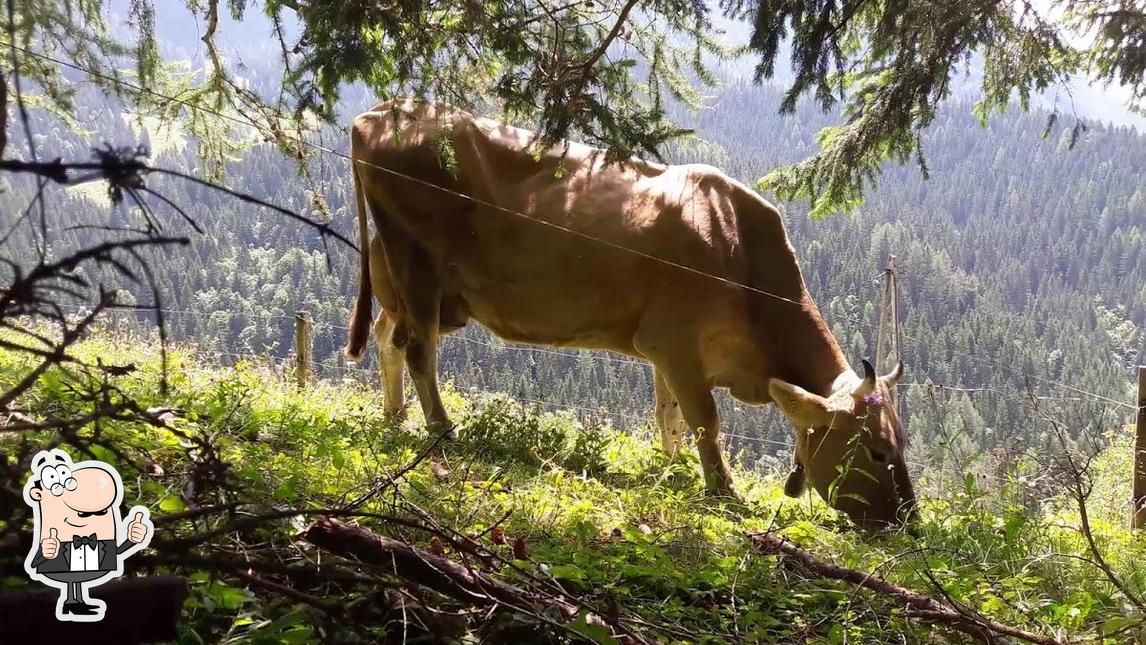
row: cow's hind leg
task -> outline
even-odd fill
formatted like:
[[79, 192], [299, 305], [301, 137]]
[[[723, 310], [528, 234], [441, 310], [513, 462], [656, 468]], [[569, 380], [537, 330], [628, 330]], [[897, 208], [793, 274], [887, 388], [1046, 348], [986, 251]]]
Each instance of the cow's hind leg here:
[[688, 428], [681, 412], [679, 403], [673, 395], [660, 372], [654, 369], [655, 393], [656, 400], [655, 404], [656, 418], [661, 434], [662, 448], [667, 454], [675, 456], [679, 450]]
[[[448, 432], [450, 439], [457, 435], [449, 420], [440, 396], [437, 379], [437, 354], [440, 330], [440, 309], [442, 297], [429, 257], [415, 242], [399, 230], [379, 227], [383, 230], [388, 267], [399, 302], [400, 314], [394, 334], [393, 344], [402, 348], [427, 424], [436, 431]], [[379, 223], [385, 226], [385, 220], [381, 218]]]
[[405, 360], [402, 352], [394, 343], [394, 334], [396, 326], [395, 316], [383, 308], [376, 318], [374, 328], [379, 357], [380, 378], [385, 397], [385, 409], [387, 416], [399, 421], [405, 418], [404, 381]]
[[406, 364], [410, 370], [427, 424], [436, 432], [448, 432], [449, 438], [456, 438], [456, 430], [449, 420], [441, 398], [437, 378], [437, 353], [439, 341], [439, 330], [438, 325], [440, 296], [435, 292], [428, 297], [427, 309], [422, 309], [419, 314], [420, 320], [407, 326], [408, 339], [405, 348]]

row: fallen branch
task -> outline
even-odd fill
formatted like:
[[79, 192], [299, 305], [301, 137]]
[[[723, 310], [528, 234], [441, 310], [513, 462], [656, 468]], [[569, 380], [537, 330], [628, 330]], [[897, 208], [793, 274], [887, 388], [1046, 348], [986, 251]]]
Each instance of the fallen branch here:
[[537, 594], [494, 579], [480, 572], [469, 569], [447, 558], [375, 533], [367, 529], [324, 517], [317, 520], [301, 534], [302, 538], [323, 549], [384, 569], [388, 573], [421, 586], [426, 587], [467, 604], [485, 607], [504, 605], [515, 609], [536, 608], [539, 613], [548, 607], [557, 608], [566, 619], [574, 618], [578, 612], [575, 606], [563, 600]]
[[551, 575], [542, 576], [493, 550], [488, 550], [479, 543], [477, 538], [485, 535], [500, 525], [512, 514], [507, 511], [499, 520], [475, 537], [440, 523], [430, 514], [403, 497], [401, 504], [421, 519], [432, 532], [445, 539], [459, 554], [473, 556], [485, 566], [504, 565], [522, 576], [527, 582], [531, 582], [540, 592], [565, 602], [599, 618], [626, 644], [656, 642], [651, 639], [633, 631], [624, 625], [623, 621], [636, 622], [676, 637], [684, 636], [695, 640], [696, 634], [684, 632], [662, 624], [643, 623], [630, 617], [620, 617], [612, 611], [600, 609], [584, 599], [570, 595]]
[[[579, 636], [584, 636], [573, 627], [573, 619], [584, 612], [572, 599], [547, 592], [519, 587], [492, 578], [484, 573], [459, 564], [445, 557], [375, 533], [369, 530], [324, 517], [317, 520], [301, 534], [302, 539], [341, 556], [354, 559], [377, 568], [404, 581], [433, 590], [470, 606], [494, 608], [501, 607], [532, 618], [551, 627]], [[623, 643], [656, 643], [652, 639], [635, 633], [591, 611], [584, 616], [585, 621], [611, 626], [616, 637]]]
[[893, 598], [902, 603], [913, 617], [946, 626], [987, 642], [996, 642], [1000, 635], [1042, 645], [1058, 645], [1061, 641], [988, 619], [963, 613], [951, 606], [933, 598], [894, 584], [880, 577], [861, 571], [823, 562], [807, 551], [781, 537], [767, 533], [753, 533], [748, 535], [762, 552], [792, 558], [808, 571], [821, 577], [847, 582]]

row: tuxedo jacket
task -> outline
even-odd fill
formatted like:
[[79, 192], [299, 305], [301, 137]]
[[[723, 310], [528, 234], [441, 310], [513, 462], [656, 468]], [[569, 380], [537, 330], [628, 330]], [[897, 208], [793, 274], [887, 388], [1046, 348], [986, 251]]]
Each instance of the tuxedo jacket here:
[[[55, 558], [45, 558], [41, 549], [32, 563], [32, 567], [39, 573], [43, 574], [71, 572], [71, 561], [72, 541], [62, 541]], [[134, 545], [131, 541], [126, 539], [121, 543], [117, 545], [114, 540], [99, 540], [96, 549], [98, 560], [98, 568], [94, 571], [113, 571], [117, 568], [119, 555]]]

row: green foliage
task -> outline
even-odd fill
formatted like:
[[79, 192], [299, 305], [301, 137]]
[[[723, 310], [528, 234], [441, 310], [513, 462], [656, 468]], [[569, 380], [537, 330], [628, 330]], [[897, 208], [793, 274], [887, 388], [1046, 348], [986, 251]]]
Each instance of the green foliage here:
[[1087, 31], [1096, 30], [1098, 35], [1090, 49], [1086, 53], [1087, 62], [1091, 71], [1101, 80], [1122, 85], [1130, 90], [1132, 107], [1142, 114], [1146, 109], [1146, 9], [1139, 3], [1123, 3], [1115, 9], [1103, 2], [1095, 0], [1067, 0], [1063, 4], [1066, 19], [1078, 28]]
[[[129, 12], [147, 32], [141, 33], [136, 47], [112, 37], [104, 17], [105, 0], [62, 0], [50, 2], [15, 0], [7, 5], [11, 10], [11, 30], [4, 34], [4, 69], [6, 76], [14, 72], [8, 46], [39, 50], [53, 48], [63, 52], [72, 63], [107, 72], [112, 82], [100, 85], [112, 95], [121, 96], [121, 91], [113, 82], [125, 79], [113, 61], [122, 57], [137, 58], [139, 72], [148, 73], [155, 67], [152, 14], [145, 0], [133, 1]], [[42, 95], [25, 96], [29, 103], [49, 109], [66, 120], [72, 108], [76, 87], [64, 77], [65, 70], [45, 59], [25, 56], [16, 51], [14, 56], [25, 85], [21, 89], [28, 90], [37, 89]]]
[[[535, 124], [544, 135], [540, 143], [549, 144], [573, 136], [605, 146], [616, 159], [636, 154], [659, 156], [665, 142], [687, 132], [669, 121], [663, 96], [698, 107], [702, 98], [692, 83], [714, 84], [717, 80], [707, 65], [729, 54], [715, 33], [704, 1], [678, 0], [643, 4], [582, 1], [552, 7], [544, 3], [500, 1], [475, 3], [404, 2], [382, 10], [370, 0], [340, 3], [336, 12], [327, 3], [268, 0], [257, 15], [243, 2], [229, 3], [233, 20], [260, 24], [269, 18], [278, 54], [267, 75], [253, 87], [245, 66], [224, 56], [218, 46], [219, 0], [186, 0], [183, 16], [203, 25], [207, 66], [191, 70], [183, 62], [162, 58], [156, 37], [154, 0], [131, 0], [126, 24], [108, 25], [101, 15], [109, 4], [101, 0], [59, 0], [40, 12], [42, 3], [16, 0], [19, 49], [12, 53], [28, 80], [45, 88], [49, 106], [63, 116], [72, 108], [70, 91], [62, 75], [76, 67], [92, 74], [90, 81], [110, 94], [128, 99], [143, 116], [178, 122], [200, 141], [207, 172], [217, 177], [230, 154], [244, 142], [272, 141], [291, 158], [301, 160], [312, 153], [300, 140], [309, 137], [318, 121], [339, 122], [340, 100], [349, 87], [364, 86], [378, 99], [404, 95], [434, 98], [470, 108], [493, 105], [512, 121]], [[134, 62], [134, 72], [119, 69], [124, 59]]]
[[[669, 642], [772, 642], [808, 639], [818, 642], [917, 642], [953, 638], [941, 629], [903, 616], [889, 600], [814, 578], [753, 550], [744, 532], [771, 528], [831, 562], [875, 573], [909, 588], [950, 598], [961, 606], [1025, 628], [1065, 639], [1116, 642], [1143, 635], [1141, 619], [1090, 560], [1075, 505], [1060, 485], [1047, 485], [1036, 496], [1023, 476], [988, 489], [967, 478], [924, 472], [917, 534], [862, 535], [810, 495], [794, 502], [782, 496], [780, 472], [735, 470], [748, 503], [744, 509], [727, 508], [705, 498], [694, 455], [674, 463], [644, 438], [605, 428], [587, 429], [566, 416], [529, 414], [503, 396], [468, 400], [447, 390], [446, 403], [460, 423], [461, 438], [434, 455], [439, 471], [424, 462], [399, 483], [399, 493], [438, 519], [509, 557], [511, 545], [498, 543], [488, 529], [500, 520], [505, 542], [521, 539], [528, 549], [525, 572], [553, 577], [569, 592], [673, 630], [649, 633]], [[142, 339], [101, 334], [80, 347], [79, 356], [139, 367], [114, 383], [146, 405], [172, 405], [182, 411], [171, 430], [114, 421], [80, 430], [79, 437], [117, 447], [118, 453], [96, 453], [124, 473], [125, 501], [148, 505], [157, 519], [190, 505], [228, 499], [249, 508], [330, 507], [373, 477], [394, 472], [410, 461], [427, 438], [414, 419], [401, 427], [385, 422], [379, 394], [356, 385], [320, 381], [301, 393], [266, 366], [254, 361], [227, 368], [214, 366], [189, 347], [174, 348], [169, 397], [158, 396], [159, 357]], [[332, 592], [354, 619], [330, 621], [314, 610], [222, 573], [179, 566], [192, 583], [185, 610], [183, 641], [370, 641], [389, 637], [456, 642], [479, 633], [488, 639], [538, 638], [542, 627], [521, 616], [475, 614], [451, 619], [450, 601], [422, 591], [417, 602], [393, 608], [381, 591], [354, 587]], [[1125, 491], [1131, 468], [1130, 433], [1120, 428], [1088, 474], [1094, 485], [1088, 508], [1097, 543], [1114, 571], [1136, 595], [1146, 591], [1146, 545], [1126, 529]], [[283, 564], [306, 564], [313, 555], [293, 537], [310, 519], [297, 515], [257, 529], [225, 534], [191, 553], [221, 554], [237, 547], [247, 554], [272, 552]], [[23, 411], [34, 416], [72, 412], [75, 392], [54, 369], [43, 374]], [[23, 472], [18, 456], [54, 440], [50, 434], [0, 432], [5, 468]], [[230, 468], [212, 481], [198, 451], [188, 449], [197, 438], [210, 438]], [[364, 517], [369, 528], [426, 547], [427, 535]], [[30, 359], [0, 350], [0, 380], [22, 373]], [[609, 642], [594, 620], [582, 613], [570, 627], [592, 641]], [[195, 519], [161, 524], [161, 539], [209, 528]], [[19, 585], [22, 554], [0, 558], [0, 579]], [[6, 525], [26, 531], [31, 518], [17, 507]], [[498, 575], [511, 583], [525, 574], [503, 567]]]
[[438, 97], [466, 107], [492, 102], [512, 121], [536, 123], [549, 144], [571, 135], [605, 145], [618, 158], [637, 153], [657, 156], [665, 141], [683, 132], [668, 122], [661, 99], [662, 91], [696, 106], [698, 100], [681, 71], [691, 69], [699, 79], [715, 80], [705, 68], [705, 58], [723, 54], [721, 45], [709, 35], [712, 28], [704, 3], [691, 0], [646, 3], [640, 8], [648, 22], [629, 19], [636, 1], [622, 3], [572, 2], [551, 8], [542, 3], [490, 2], [472, 4], [404, 3], [382, 13], [371, 2], [344, 3], [336, 13], [319, 4], [307, 5], [275, 1], [267, 3], [267, 13], [279, 22], [287, 9], [298, 10], [302, 28], [294, 51], [302, 51], [283, 81], [295, 109], [333, 117], [345, 83], [361, 82], [382, 98], [406, 94]]
[[[726, 18], [752, 23], [752, 35], [745, 49], [729, 47], [702, 0], [531, 2], [402, 2], [381, 10], [373, 0], [342, 2], [334, 12], [327, 3], [268, 0], [257, 17], [244, 2], [229, 3], [232, 17], [241, 24], [270, 20], [277, 56], [254, 87], [243, 66], [224, 57], [216, 46], [219, 0], [186, 0], [186, 11], [205, 27], [206, 70], [163, 59], [156, 38], [154, 0], [130, 0], [127, 24], [110, 28], [101, 15], [107, 3], [101, 0], [62, 0], [47, 3], [17, 0], [15, 30], [21, 72], [45, 91], [46, 104], [62, 116], [69, 115], [71, 91], [60, 69], [75, 65], [94, 73], [90, 81], [110, 93], [128, 99], [142, 116], [178, 121], [199, 140], [206, 172], [217, 177], [236, 148], [262, 140], [273, 142], [292, 159], [305, 163], [317, 118], [331, 124], [345, 118], [340, 101], [355, 87], [366, 87], [377, 99], [411, 94], [502, 114], [503, 119], [539, 128], [543, 145], [573, 137], [606, 147], [615, 159], [637, 154], [660, 158], [668, 143], [689, 132], [669, 113], [675, 102], [696, 110], [706, 103], [702, 92], [719, 83], [711, 67], [743, 50], [757, 54], [756, 81], [773, 78], [789, 44], [794, 77], [778, 107], [789, 114], [806, 94], [825, 112], [842, 105], [842, 122], [821, 131], [819, 151], [804, 160], [765, 174], [759, 185], [787, 199], [810, 198], [814, 217], [856, 208], [887, 160], [903, 163], [915, 158], [926, 176], [921, 134], [935, 120], [940, 104], [959, 90], [959, 75], [974, 68], [981, 72], [980, 99], [972, 110], [982, 121], [1015, 101], [1025, 110], [1034, 96], [1080, 73], [1129, 88], [1131, 108], [1142, 109], [1146, 94], [1146, 9], [1141, 2], [1123, 2], [1116, 11], [1096, 0], [1057, 0], [1041, 11], [1020, 0], [951, 3], [941, 0], [721, 0]], [[134, 74], [119, 69], [123, 59], [134, 62]], [[1084, 126], [1077, 120], [1070, 136], [1073, 144]]]
[[570, 415], [541, 415], [530, 414], [506, 396], [494, 396], [485, 399], [479, 409], [465, 419], [464, 424], [467, 430], [461, 442], [484, 460], [535, 465], [548, 462], [574, 472], [596, 473], [603, 469], [609, 436], [605, 429], [598, 427], [584, 427]]
[[[1045, 446], [1044, 426], [1030, 406], [1029, 392], [1050, 398], [1041, 404], [1081, 428], [1098, 419], [1110, 422], [1121, 410], [1039, 379], [1048, 379], [1120, 401], [1133, 401], [1133, 373], [1146, 340], [1141, 323], [1146, 318], [1146, 196], [1138, 169], [1146, 165], [1144, 139], [1125, 128], [1091, 127], [1067, 155], [1070, 126], [1055, 126], [1044, 141], [1045, 115], [1008, 115], [992, 120], [984, 136], [964, 104], [940, 113], [926, 138], [935, 177], [925, 183], [909, 168], [889, 169], [886, 182], [853, 217], [811, 222], [792, 204], [785, 222], [808, 286], [852, 364], [872, 354], [881, 286], [874, 278], [890, 253], [899, 258], [906, 375], [901, 390], [913, 443], [907, 457], [915, 463], [955, 464], [995, 475], [1008, 466], [990, 452]], [[294, 312], [307, 309], [316, 321], [314, 353], [321, 374], [364, 381], [374, 379], [372, 360], [348, 372], [340, 354], [356, 283], [357, 259], [343, 247], [331, 247], [331, 266], [313, 236], [249, 206], [151, 176], [148, 185], [185, 209], [207, 231], [188, 249], [148, 256], [167, 304], [169, 334], [233, 361], [236, 355], [289, 358]], [[588, 352], [507, 346], [474, 325], [442, 342], [441, 372], [461, 389], [503, 392], [519, 400], [573, 409], [588, 428], [604, 417], [629, 426], [649, 418], [653, 386], [648, 366]], [[717, 164], [742, 181], [803, 157], [828, 119], [806, 105], [790, 120], [756, 107], [781, 100], [777, 91], [736, 84], [718, 94], [719, 108], [696, 121], [701, 138], [668, 149], [671, 160]], [[769, 407], [742, 405], [717, 391], [723, 427], [747, 462], [790, 463], [791, 425]], [[314, 193], [300, 185], [295, 165], [261, 145], [230, 166], [233, 186], [306, 214], [315, 214]], [[52, 194], [48, 207], [71, 215], [76, 225], [139, 224], [136, 212], [111, 211], [85, 191]], [[318, 191], [330, 204], [342, 233], [353, 234], [351, 183], [341, 160], [323, 158], [314, 173], [329, 179]], [[75, 116], [114, 141], [131, 141], [136, 136], [108, 105], [96, 102], [79, 109]], [[57, 123], [33, 114], [33, 128], [52, 142], [51, 155], [82, 159], [88, 146]], [[57, 254], [99, 238], [99, 230], [77, 228], [57, 231], [53, 248]], [[23, 212], [31, 195], [31, 183], [16, 179], [0, 199], [4, 212]], [[190, 166], [197, 162], [193, 147], [156, 146], [159, 166]], [[32, 239], [22, 227], [6, 243], [15, 258], [34, 252]], [[151, 318], [121, 311], [112, 318], [117, 326], [138, 328]], [[151, 296], [129, 283], [109, 282], [144, 304]], [[931, 384], [970, 388], [969, 393], [937, 388]]]
[[[758, 81], [773, 77], [783, 44], [790, 41], [793, 79], [781, 103], [781, 112], [792, 113], [801, 97], [809, 94], [825, 112], [842, 104], [843, 124], [822, 129], [818, 151], [803, 161], [769, 172], [759, 184], [786, 199], [809, 198], [813, 217], [854, 210], [876, 179], [885, 160], [903, 163], [915, 158], [924, 176], [928, 174], [921, 143], [923, 133], [935, 119], [941, 102], [959, 92], [959, 75], [974, 68], [981, 72], [980, 97], [973, 110], [984, 124], [990, 111], [1004, 111], [1013, 101], [1026, 111], [1032, 96], [1057, 84], [1066, 86], [1072, 73], [1087, 73], [1132, 88], [1131, 104], [1142, 108], [1146, 76], [1143, 51], [1146, 34], [1146, 5], [1140, 2], [1123, 3], [1117, 11], [1107, 11], [1103, 2], [1061, 0], [1039, 10], [1027, 2], [948, 2], [941, 0], [878, 1], [724, 0], [725, 12], [754, 17], [750, 49], [762, 57], [755, 74]], [[1072, 43], [1085, 42], [1097, 30], [1104, 34], [1086, 49]], [[1057, 22], [1048, 16], [1064, 9], [1073, 19]], [[1071, 139], [1076, 139], [1084, 124], [1077, 122]]]

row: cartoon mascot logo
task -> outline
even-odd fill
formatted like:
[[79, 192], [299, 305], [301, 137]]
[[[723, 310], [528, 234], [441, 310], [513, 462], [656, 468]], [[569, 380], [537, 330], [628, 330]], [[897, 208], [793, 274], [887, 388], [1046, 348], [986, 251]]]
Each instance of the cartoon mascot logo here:
[[55, 616], [62, 621], [94, 622], [103, 619], [106, 606], [103, 601], [86, 597], [87, 590], [122, 575], [124, 559], [146, 546], [154, 533], [148, 510], [140, 506], [133, 507], [128, 514], [129, 522], [122, 521], [120, 511], [123, 495], [123, 485], [118, 472], [108, 464], [95, 460], [75, 463], [59, 448], [40, 452], [32, 459], [32, 476], [23, 489], [24, 501], [33, 508], [35, 538], [25, 563], [25, 570], [31, 578], [61, 590]]

